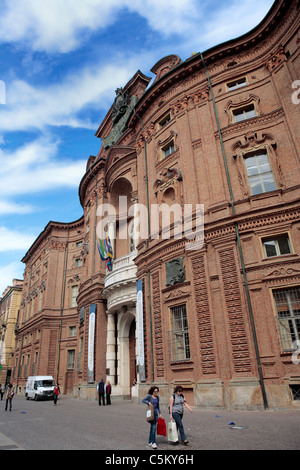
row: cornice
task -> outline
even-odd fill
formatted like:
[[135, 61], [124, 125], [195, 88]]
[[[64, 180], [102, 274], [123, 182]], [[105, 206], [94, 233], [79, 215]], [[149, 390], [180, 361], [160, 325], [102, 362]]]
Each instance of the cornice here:
[[[297, 4], [296, 0], [291, 3], [283, 0], [276, 0], [273, 5], [263, 20], [253, 29], [241, 36], [213, 47], [207, 50], [202, 53], [206, 64], [209, 67], [211, 76], [228, 71], [232, 73], [232, 68], [239, 68], [247, 63], [252, 64], [254, 59], [252, 56], [247, 59], [247, 55], [251, 50], [255, 55], [255, 61], [259, 57], [261, 64], [265, 64], [271, 54], [280, 42], [291, 28], [291, 24], [297, 17]], [[193, 74], [197, 71], [197, 84], [206, 82], [206, 76], [204, 71], [200, 52], [192, 56], [185, 61], [180, 63], [156, 80], [140, 99], [136, 105], [136, 113], [132, 113], [128, 120], [129, 127], [134, 128], [138, 121], [155, 101], [174, 87], [174, 91], [179, 82], [187, 78], [190, 79]], [[230, 65], [230, 59], [240, 54], [243, 60]], [[199, 75], [199, 69], [203, 74], [203, 81]], [[271, 37], [276, 30], [276, 40]], [[259, 52], [262, 48], [263, 41], [265, 41], [263, 50]]]
[[61, 222], [49, 221], [44, 229], [36, 239], [24, 256], [20, 261], [26, 264], [29, 261], [36, 251], [41, 244], [50, 234], [53, 229], [57, 229], [66, 232], [70, 229], [72, 229], [83, 226], [84, 222], [83, 216], [75, 221], [67, 223]]
[[87, 170], [82, 179], [79, 186], [79, 197], [82, 207], [84, 207], [84, 202], [85, 196], [87, 189], [91, 182], [95, 180], [96, 176], [102, 171], [104, 171], [105, 165], [105, 158], [101, 157], [96, 160]]
[[[264, 226], [268, 227], [282, 223], [300, 221], [300, 207], [299, 200], [292, 203], [287, 208], [285, 203], [282, 207], [272, 207], [265, 209], [264, 214], [260, 210], [245, 214], [245, 213], [209, 224], [206, 224], [204, 228], [204, 242], [201, 250], [197, 250], [197, 254], [202, 250], [206, 250], [209, 243], [217, 244], [224, 243], [224, 240], [234, 239], [236, 234], [235, 227], [236, 222], [241, 236], [249, 232]], [[134, 260], [138, 267], [138, 279], [146, 270], [155, 268], [158, 262], [161, 263], [161, 260], [167, 261], [168, 259], [185, 255], [191, 258], [196, 252], [192, 250], [186, 250], [186, 239], [183, 238], [179, 240], [162, 240], [147, 250], [141, 251], [145, 249], [142, 245], [138, 246], [139, 254]]]

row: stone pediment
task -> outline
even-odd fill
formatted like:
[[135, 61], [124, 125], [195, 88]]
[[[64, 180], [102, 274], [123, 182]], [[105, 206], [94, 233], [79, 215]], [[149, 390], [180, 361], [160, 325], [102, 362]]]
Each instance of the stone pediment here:
[[178, 55], [168, 55], [160, 60], [152, 67], [151, 72], [155, 74], [156, 76], [155, 80], [153, 81], [155, 82], [167, 73], [178, 65], [182, 63], [182, 61]]

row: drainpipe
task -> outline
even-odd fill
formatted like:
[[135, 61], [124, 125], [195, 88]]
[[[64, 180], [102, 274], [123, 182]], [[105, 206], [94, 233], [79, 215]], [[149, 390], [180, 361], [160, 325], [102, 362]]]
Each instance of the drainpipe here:
[[[150, 272], [149, 268], [147, 272], [148, 286], [148, 295], [149, 307], [150, 333], [151, 355], [152, 383], [154, 380], [154, 361], [153, 342], [152, 319], [152, 313], [151, 290], [151, 281]], [[146, 190], [147, 206], [148, 228], [148, 237], [146, 241], [146, 248], [149, 249], [150, 229], [150, 214], [149, 191], [148, 172], [147, 155], [146, 140], [144, 136], [142, 136], [144, 144], [144, 152], [145, 170]], [[133, 108], [134, 113], [136, 117], [140, 120], [141, 124], [141, 128], [143, 132], [144, 127], [142, 119], [136, 114], [135, 108]]]
[[68, 223], [67, 241], [65, 257], [64, 276], [63, 287], [61, 303], [61, 314], [60, 312], [61, 318], [60, 323], [59, 336], [58, 351], [57, 372], [57, 378], [56, 383], [58, 383], [59, 370], [60, 356], [61, 337], [62, 331], [62, 320], [64, 305], [65, 292], [66, 280], [67, 263], [68, 255], [69, 232], [69, 225]]
[[[252, 332], [256, 356], [257, 364], [261, 387], [264, 404], [265, 409], [268, 409], [268, 404], [264, 382], [261, 363], [259, 350], [254, 318], [250, 296], [245, 266], [239, 231], [238, 227], [238, 223], [235, 221], [234, 223], [236, 234], [241, 264], [245, 287]], [[218, 130], [226, 174], [230, 195], [232, 211], [233, 216], [237, 215], [236, 214], [233, 193], [231, 183], [226, 157], [222, 135], [217, 111], [214, 95], [210, 79], [209, 73], [204, 60], [202, 53], [200, 53], [201, 59], [206, 72], [208, 83], [210, 90], [212, 98], [213, 104]]]
[[[22, 337], [20, 351], [19, 362], [17, 375], [17, 379], [16, 390], [18, 389], [19, 378], [21, 363], [22, 352], [23, 346], [23, 342], [24, 334], [22, 334]], [[29, 296], [30, 286], [31, 288], [32, 270], [32, 265], [31, 263], [30, 275], [28, 289], [28, 294]], [[28, 304], [26, 302], [25, 320], [25, 324], [27, 320], [27, 310]], [[29, 252], [30, 259], [32, 259], [32, 256]]]
[[97, 179], [93, 172], [92, 173], [91, 167], [89, 170], [92, 175], [93, 176], [95, 180], [96, 196], [96, 204], [95, 221], [94, 238], [94, 251], [93, 268], [93, 273], [95, 273], [95, 264], [96, 246], [96, 231], [97, 223], [96, 225], [97, 219], [97, 215], [98, 201], [97, 184]]

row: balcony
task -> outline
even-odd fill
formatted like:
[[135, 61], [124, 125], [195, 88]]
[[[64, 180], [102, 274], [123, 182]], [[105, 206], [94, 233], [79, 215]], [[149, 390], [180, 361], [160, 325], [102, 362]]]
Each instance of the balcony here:
[[113, 312], [125, 305], [135, 304], [136, 300], [136, 274], [137, 268], [134, 262], [134, 258], [138, 255], [136, 251], [113, 261], [112, 271], [105, 276], [105, 285], [102, 293], [103, 297], [107, 299], [107, 307], [108, 311]]

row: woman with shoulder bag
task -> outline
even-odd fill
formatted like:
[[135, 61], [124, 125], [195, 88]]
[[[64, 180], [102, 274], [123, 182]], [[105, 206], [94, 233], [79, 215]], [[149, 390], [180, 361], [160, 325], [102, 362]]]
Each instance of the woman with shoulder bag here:
[[159, 395], [158, 397], [159, 388], [155, 386], [154, 386], [150, 388], [146, 397], [142, 399], [142, 403], [149, 405], [150, 403], [153, 405], [154, 411], [154, 419], [150, 423], [149, 444], [153, 449], [154, 449], [158, 448], [155, 442], [155, 438], [157, 422], [158, 417], [161, 417], [161, 413], [159, 403]]
[[6, 396], [6, 402], [5, 411], [7, 411], [8, 405], [9, 402], [10, 410], [11, 412], [12, 410], [12, 400], [14, 395], [14, 391], [13, 386], [10, 382], [7, 387]]
[[186, 445], [188, 444], [188, 440], [186, 438], [182, 422], [184, 407], [188, 408], [191, 413], [192, 410], [187, 403], [185, 399], [183, 393], [182, 395], [183, 390], [181, 386], [177, 386], [174, 390], [174, 392], [170, 399], [170, 420], [174, 419], [180, 434], [183, 444]]

